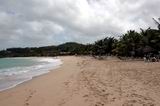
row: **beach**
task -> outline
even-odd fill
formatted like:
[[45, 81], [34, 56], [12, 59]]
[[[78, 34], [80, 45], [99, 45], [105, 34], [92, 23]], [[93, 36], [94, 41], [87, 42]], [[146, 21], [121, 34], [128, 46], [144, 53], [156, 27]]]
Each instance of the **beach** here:
[[36, 77], [31, 80], [21, 84], [13, 88], [0, 92], [0, 106], [160, 106], [160, 62], [149, 62], [151, 63], [140, 61], [123, 61], [116, 58], [110, 58], [103, 60], [94, 59], [93, 57], [85, 56], [63, 56], [57, 58], [60, 58], [63, 64], [58, 68], [43, 75]]

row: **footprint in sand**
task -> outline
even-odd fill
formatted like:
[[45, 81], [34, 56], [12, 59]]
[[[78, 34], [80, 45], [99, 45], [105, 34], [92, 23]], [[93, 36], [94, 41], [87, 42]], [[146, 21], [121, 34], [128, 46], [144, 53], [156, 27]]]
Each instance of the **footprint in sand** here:
[[125, 101], [123, 105], [121, 106], [157, 106], [154, 104], [154, 100], [152, 98], [143, 96], [143, 95], [136, 94], [132, 94], [130, 95], [131, 99], [126, 101]]
[[145, 101], [135, 100], [129, 100], [125, 102], [122, 106], [156, 106], [154, 104], [149, 102], [147, 103], [143, 102]]
[[29, 94], [26, 98], [25, 101], [24, 106], [29, 106], [29, 102], [32, 97], [33, 97], [34, 93], [36, 93], [36, 91], [34, 90], [29, 90]]
[[94, 105], [97, 106], [104, 106], [104, 103], [98, 102]]

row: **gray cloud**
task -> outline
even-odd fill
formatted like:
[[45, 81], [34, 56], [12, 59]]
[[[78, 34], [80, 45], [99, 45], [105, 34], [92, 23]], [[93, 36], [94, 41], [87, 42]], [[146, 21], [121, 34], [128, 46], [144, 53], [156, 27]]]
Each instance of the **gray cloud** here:
[[160, 12], [159, 6], [160, 2], [159, 0], [146, 1], [148, 0], [136, 0], [138, 1], [132, 0], [0, 0], [0, 49], [11, 47], [18, 47], [35, 46], [54, 45], [62, 43], [68, 41], [74, 41], [82, 43], [88, 43], [101, 38], [108, 36], [114, 35], [115, 37], [128, 30], [131, 29], [139, 30], [139, 28], [156, 27], [153, 22], [152, 17], [157, 18]]

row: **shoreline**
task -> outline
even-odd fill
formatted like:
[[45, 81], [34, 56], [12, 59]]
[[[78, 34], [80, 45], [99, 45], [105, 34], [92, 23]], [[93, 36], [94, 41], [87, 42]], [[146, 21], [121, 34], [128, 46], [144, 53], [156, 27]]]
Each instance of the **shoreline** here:
[[54, 71], [59, 68], [61, 67], [59, 66], [56, 67], [52, 69], [48, 70], [48, 72], [40, 74], [41, 75], [34, 76], [30, 79], [23, 81], [12, 86], [5, 89], [0, 90], [0, 94], [2, 92], [4, 92], [8, 90], [13, 89], [26, 83], [28, 83], [36, 78], [40, 77], [46, 74], [48, 74], [52, 71]]
[[[5, 87], [1, 89], [0, 88], [0, 92], [1, 92], [11, 89], [20, 85], [29, 81], [33, 80], [33, 79], [46, 74], [52, 71], [54, 71], [62, 65], [63, 63], [60, 59], [54, 57], [15, 57], [11, 59], [32, 59], [33, 58], [38, 59], [34, 61], [36, 61], [39, 59], [56, 59], [57, 60], [58, 59], [59, 61], [58, 65], [54, 65], [57, 64], [58, 63], [54, 63], [54, 64], [52, 62], [48, 62], [48, 64], [43, 65], [43, 67], [42, 68], [31, 70], [34, 72], [34, 70], [38, 70], [37, 71], [41, 70], [43, 71], [39, 73], [34, 75], [34, 74], [32, 76], [32, 73], [30, 79], [29, 77], [23, 80], [18, 81], [18, 82], [8, 86], [9, 87]], [[27, 66], [27, 68], [35, 66], [33, 67], [35, 67], [39, 65], [42, 65], [40, 64], [36, 64], [38, 65]], [[53, 65], [52, 68], [47, 66], [49, 65]], [[25, 68], [26, 68], [26, 66], [22, 67]], [[11, 58], [6, 58], [9, 59]], [[45, 70], [44, 68], [45, 66]]]
[[160, 88], [159, 84], [160, 78], [157, 76], [160, 75], [160, 63], [155, 63], [147, 64], [141, 61], [127, 62], [115, 59], [103, 60], [98, 60], [91, 57], [75, 56], [64, 56], [59, 58], [64, 62], [60, 67], [48, 73], [35, 77], [31, 80], [24, 83], [20, 84], [13, 88], [0, 92], [0, 105], [5, 106], [65, 106], [127, 106], [131, 105], [138, 106], [156, 106], [160, 105]]

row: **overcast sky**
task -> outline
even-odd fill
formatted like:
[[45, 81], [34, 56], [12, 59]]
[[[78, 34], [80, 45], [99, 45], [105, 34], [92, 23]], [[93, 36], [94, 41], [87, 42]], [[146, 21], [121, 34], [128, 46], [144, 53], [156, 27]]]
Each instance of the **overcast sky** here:
[[139, 28], [148, 28], [149, 26], [156, 27], [152, 19], [154, 17], [156, 18], [160, 16], [160, 0], [0, 0], [0, 49], [11, 47], [19, 47], [36, 46], [55, 45], [69, 41], [73, 41], [83, 43], [91, 43], [96, 40], [103, 38], [107, 36], [113, 36], [117, 37], [128, 30], [131, 29], [139, 30]]

